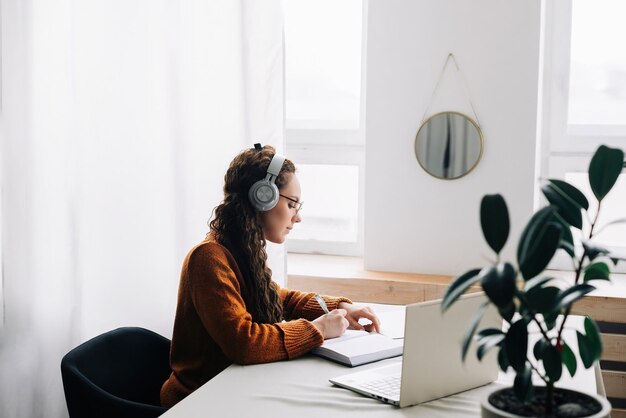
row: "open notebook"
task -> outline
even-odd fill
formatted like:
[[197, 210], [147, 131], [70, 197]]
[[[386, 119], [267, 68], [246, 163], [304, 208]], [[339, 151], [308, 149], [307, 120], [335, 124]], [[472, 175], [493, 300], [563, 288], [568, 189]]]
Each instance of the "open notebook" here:
[[347, 330], [341, 337], [325, 340], [323, 345], [312, 350], [312, 353], [335, 361], [352, 367], [388, 358], [402, 355], [403, 347], [403, 339], [394, 339], [388, 336], [374, 332], [370, 333], [360, 330]]

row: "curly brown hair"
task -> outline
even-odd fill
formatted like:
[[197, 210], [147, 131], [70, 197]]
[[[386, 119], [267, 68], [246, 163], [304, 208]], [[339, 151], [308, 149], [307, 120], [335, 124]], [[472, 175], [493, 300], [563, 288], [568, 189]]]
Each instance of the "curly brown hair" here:
[[[260, 323], [275, 323], [283, 320], [283, 308], [278, 292], [278, 286], [271, 280], [272, 272], [267, 263], [266, 242], [260, 222], [260, 212], [253, 207], [248, 197], [248, 191], [255, 182], [264, 178], [272, 158], [276, 152], [274, 148], [266, 145], [260, 149], [247, 149], [239, 153], [232, 161], [225, 175], [224, 200], [214, 210], [214, 215], [209, 224], [211, 230], [207, 236], [211, 235], [232, 253], [245, 280], [247, 294], [252, 306], [249, 310], [254, 320]], [[288, 182], [288, 174], [295, 173], [295, 166], [290, 160], [286, 159], [275, 182], [279, 190]]]

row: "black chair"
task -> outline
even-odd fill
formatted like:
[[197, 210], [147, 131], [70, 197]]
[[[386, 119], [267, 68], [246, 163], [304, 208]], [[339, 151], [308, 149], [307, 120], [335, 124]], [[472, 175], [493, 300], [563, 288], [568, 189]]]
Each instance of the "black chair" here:
[[157, 417], [168, 409], [160, 406], [160, 388], [171, 372], [169, 361], [170, 340], [149, 330], [135, 327], [123, 327], [97, 336], [73, 349], [63, 357], [61, 364], [62, 377], [67, 407], [71, 418], [96, 417], [119, 417], [148, 418]]

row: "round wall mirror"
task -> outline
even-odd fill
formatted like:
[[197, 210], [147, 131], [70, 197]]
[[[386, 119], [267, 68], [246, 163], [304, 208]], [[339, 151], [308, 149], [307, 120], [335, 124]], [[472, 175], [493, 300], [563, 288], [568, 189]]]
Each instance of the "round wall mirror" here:
[[482, 133], [478, 125], [472, 119], [458, 112], [441, 112], [430, 117], [422, 124], [416, 136], [415, 143], [415, 152], [417, 160], [424, 170], [433, 176], [442, 179], [454, 179], [462, 177], [471, 171], [478, 163], [482, 155], [483, 147]]

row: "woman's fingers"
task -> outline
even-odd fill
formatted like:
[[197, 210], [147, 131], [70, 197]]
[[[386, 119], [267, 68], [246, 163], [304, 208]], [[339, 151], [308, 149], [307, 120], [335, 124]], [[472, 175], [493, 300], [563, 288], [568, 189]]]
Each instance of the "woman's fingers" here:
[[350, 329], [360, 330], [364, 330], [365, 329], [363, 325], [358, 322], [358, 318], [356, 319], [350, 316], [347, 317], [348, 320]]
[[364, 330], [368, 332], [372, 332], [376, 330], [374, 325], [375, 324], [371, 323], [364, 326]]
[[[358, 330], [364, 330], [368, 332], [380, 332], [380, 321], [371, 308], [367, 306], [361, 307], [355, 307], [350, 304], [343, 304], [348, 309], [339, 308], [332, 311], [328, 314], [324, 315], [317, 319], [323, 321], [327, 324], [329, 329], [324, 338], [331, 338], [342, 335], [347, 328]], [[372, 322], [365, 325], [358, 322], [362, 317]], [[324, 316], [327, 320], [321, 320]]]
[[333, 315], [340, 315], [344, 317], [347, 315], [347, 311], [344, 309], [335, 309], [328, 314]]
[[380, 320], [369, 307], [364, 307], [354, 312], [354, 317], [355, 315], [357, 321], [361, 318], [365, 318], [371, 321], [371, 323], [362, 328], [365, 328], [369, 332], [373, 331], [380, 332]]

